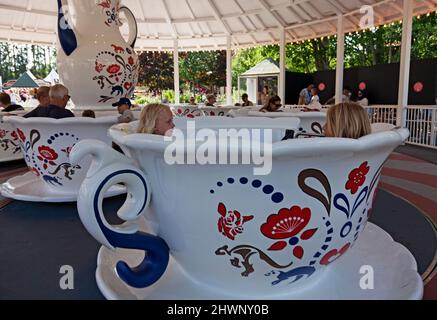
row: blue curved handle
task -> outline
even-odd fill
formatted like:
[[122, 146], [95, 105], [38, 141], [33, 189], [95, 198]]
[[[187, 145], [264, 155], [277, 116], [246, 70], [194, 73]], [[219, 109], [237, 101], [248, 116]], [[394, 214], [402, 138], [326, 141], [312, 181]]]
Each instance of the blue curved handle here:
[[117, 263], [116, 269], [119, 277], [129, 285], [136, 288], [145, 288], [153, 284], [159, 280], [165, 272], [169, 262], [169, 248], [165, 241], [159, 237], [141, 232], [137, 232], [133, 234], [125, 234], [116, 232], [106, 226], [102, 219], [103, 215], [100, 209], [101, 194], [106, 184], [115, 177], [121, 175], [133, 175], [138, 179], [145, 191], [145, 197], [140, 209], [136, 215], [138, 216], [145, 210], [149, 195], [146, 182], [143, 176], [139, 173], [133, 170], [121, 170], [113, 173], [106, 177], [100, 184], [94, 196], [93, 204], [95, 217], [99, 226], [107, 241], [115, 248], [143, 250], [147, 253], [140, 265], [134, 268], [129, 267], [126, 263], [121, 261]]
[[64, 11], [63, 4], [62, 0], [57, 0], [58, 4], [58, 35], [60, 44], [63, 50], [68, 57], [77, 49], [78, 45], [76, 36], [68, 22], [65, 17]]

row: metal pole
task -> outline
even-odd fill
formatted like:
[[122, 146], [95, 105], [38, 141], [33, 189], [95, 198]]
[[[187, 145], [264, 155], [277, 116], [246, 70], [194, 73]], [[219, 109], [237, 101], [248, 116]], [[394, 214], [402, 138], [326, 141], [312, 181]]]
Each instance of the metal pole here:
[[344, 24], [344, 19], [343, 15], [338, 15], [337, 38], [337, 55], [336, 78], [336, 91], [335, 98], [336, 104], [343, 102], [343, 93], [344, 71], [344, 53], [345, 49], [344, 47], [345, 43]]

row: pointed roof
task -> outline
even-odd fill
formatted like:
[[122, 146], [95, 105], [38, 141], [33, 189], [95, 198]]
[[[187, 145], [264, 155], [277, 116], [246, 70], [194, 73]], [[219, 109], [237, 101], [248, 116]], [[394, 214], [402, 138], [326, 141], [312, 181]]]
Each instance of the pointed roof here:
[[252, 76], [265, 75], [275, 75], [280, 73], [280, 69], [276, 62], [271, 59], [266, 59], [247, 71], [240, 76], [245, 77]]
[[59, 82], [59, 77], [58, 73], [54, 70], [52, 69], [51, 71], [45, 79], [44, 77], [44, 81], [47, 82], [51, 84], [55, 84]]
[[35, 88], [39, 87], [37, 80], [33, 74], [29, 71], [28, 71], [22, 75], [11, 88]]

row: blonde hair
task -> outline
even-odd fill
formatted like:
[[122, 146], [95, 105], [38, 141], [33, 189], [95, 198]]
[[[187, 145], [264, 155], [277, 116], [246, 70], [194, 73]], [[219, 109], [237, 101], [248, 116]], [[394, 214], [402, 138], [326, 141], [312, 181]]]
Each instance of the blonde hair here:
[[49, 97], [50, 87], [46, 86], [40, 86], [36, 91], [36, 99], [40, 100], [40, 99], [45, 97]]
[[143, 110], [141, 114], [138, 128], [137, 133], [152, 134], [154, 134], [156, 125], [156, 121], [160, 113], [165, 110], [171, 110], [168, 106], [161, 104], [148, 104]]
[[371, 133], [371, 125], [368, 116], [363, 107], [354, 103], [340, 103], [330, 108], [327, 113], [327, 125], [329, 126], [330, 130], [334, 137], [345, 138], [358, 139]]

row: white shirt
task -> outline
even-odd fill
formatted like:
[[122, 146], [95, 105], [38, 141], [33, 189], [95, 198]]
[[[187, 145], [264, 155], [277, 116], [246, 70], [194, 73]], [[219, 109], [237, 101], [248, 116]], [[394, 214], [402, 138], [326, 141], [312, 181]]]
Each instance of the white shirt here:
[[369, 105], [369, 102], [367, 98], [363, 98], [363, 99], [357, 101], [359, 105], [362, 105], [360, 106], [365, 107]]

